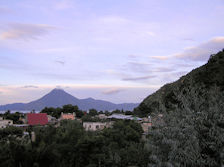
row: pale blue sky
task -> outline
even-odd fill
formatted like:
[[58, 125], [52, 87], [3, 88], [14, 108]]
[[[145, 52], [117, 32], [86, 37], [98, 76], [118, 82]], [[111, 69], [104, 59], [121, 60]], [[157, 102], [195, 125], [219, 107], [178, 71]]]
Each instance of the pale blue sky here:
[[218, 0], [120, 0], [18, 0], [0, 0], [0, 7], [0, 104], [16, 102], [27, 102], [40, 97], [53, 88], [60, 86], [73, 95], [79, 98], [85, 98], [90, 97], [107, 100], [117, 103], [122, 102], [139, 102], [148, 95], [156, 90], [165, 83], [174, 81], [184, 74], [205, 63], [210, 55], [224, 48], [224, 0]]

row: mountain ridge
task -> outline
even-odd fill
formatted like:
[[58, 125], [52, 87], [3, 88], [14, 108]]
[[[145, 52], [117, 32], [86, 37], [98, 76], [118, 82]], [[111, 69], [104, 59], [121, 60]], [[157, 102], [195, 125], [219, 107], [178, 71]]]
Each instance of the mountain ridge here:
[[68, 104], [77, 105], [80, 109], [85, 110], [87, 110], [93, 108], [99, 110], [111, 110], [120, 109], [129, 110], [133, 110], [134, 107], [137, 107], [138, 103], [125, 103], [117, 104], [110, 102], [102, 100], [98, 100], [88, 97], [90, 98], [83, 99], [79, 99], [66, 92], [62, 89], [55, 88], [47, 94], [43, 96], [39, 99], [32, 101], [28, 103], [17, 103], [2, 105], [0, 105], [0, 110], [39, 110], [39, 111], [46, 107], [61, 107], [64, 105]]
[[210, 58], [206, 64], [193, 70], [187, 74], [183, 76], [178, 80], [172, 83], [167, 84], [163, 86], [158, 90], [144, 99], [137, 108], [133, 111], [139, 115], [144, 115], [160, 113], [176, 111], [190, 111], [201, 112], [211, 110], [216, 107], [220, 106], [224, 104], [224, 50], [210, 56]]

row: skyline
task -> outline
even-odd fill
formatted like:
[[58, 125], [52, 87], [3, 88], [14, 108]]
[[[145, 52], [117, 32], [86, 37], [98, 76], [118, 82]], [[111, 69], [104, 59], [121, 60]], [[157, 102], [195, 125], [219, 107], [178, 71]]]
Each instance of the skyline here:
[[91, 98], [106, 100], [116, 103], [131, 102], [139, 102], [165, 84], [176, 80], [181, 76], [206, 63], [210, 55], [224, 49], [224, 36], [223, 32], [224, 24], [222, 20], [224, 15], [224, 2], [220, 0], [211, 1], [207, 0], [186, 0], [182, 1], [146, 0], [139, 1], [135, 0], [124, 1], [110, 0], [106, 2], [97, 0], [92, 1], [64, 0], [45, 0], [33, 1], [19, 0], [0, 1], [0, 74], [1, 78], [0, 85], [0, 105], [15, 102], [27, 102], [37, 99], [58, 86], [78, 98]]

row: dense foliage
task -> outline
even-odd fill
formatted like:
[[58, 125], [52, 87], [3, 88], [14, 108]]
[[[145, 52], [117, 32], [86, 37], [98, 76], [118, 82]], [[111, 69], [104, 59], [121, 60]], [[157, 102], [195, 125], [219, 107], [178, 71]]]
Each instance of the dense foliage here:
[[207, 167], [211, 166], [214, 167], [218, 167], [224, 165], [224, 115], [223, 113], [224, 107], [220, 106], [216, 111], [202, 112], [195, 112], [185, 111], [173, 112], [167, 113], [163, 115], [163, 119], [164, 123], [157, 126], [153, 129], [149, 135], [148, 144], [149, 150], [151, 150], [150, 160], [152, 167], [154, 163], [154, 165], [159, 166], [190, 166], [199, 167], [203, 166]]
[[[145, 149], [144, 144], [141, 139], [142, 130], [140, 125], [132, 121], [117, 121], [112, 128], [104, 129], [103, 131], [89, 132], [84, 131], [81, 124], [76, 121], [63, 121], [60, 127], [55, 128], [51, 126], [45, 127], [35, 127], [29, 131], [35, 131], [36, 135], [36, 141], [34, 142], [29, 141], [25, 143], [23, 139], [13, 138], [8, 138], [9, 141], [1, 140], [0, 151], [0, 166], [37, 167], [63, 167], [63, 166], [67, 167], [71, 166], [78, 167], [110, 167], [112, 166], [117, 167], [138, 166], [147, 167], [149, 154], [147, 150]], [[3, 131], [9, 130], [8, 128]]]
[[[224, 50], [212, 55], [208, 61], [208, 63], [196, 69], [192, 70], [192, 71], [175, 82], [165, 85], [153, 94], [144, 99], [144, 101], [135, 109], [134, 113], [140, 116], [145, 116], [148, 114], [159, 113], [163, 113], [173, 111], [183, 111], [181, 110], [198, 111], [203, 108], [207, 111], [213, 108], [217, 102], [218, 96], [224, 92], [224, 76], [223, 78], [224, 70]], [[224, 103], [224, 99], [218, 102], [220, 106]], [[216, 94], [213, 93], [216, 92]]]
[[76, 117], [80, 118], [84, 115], [84, 111], [80, 110], [76, 105], [74, 106], [70, 104], [66, 105], [64, 105], [61, 109], [60, 107], [56, 108], [50, 107], [46, 107], [40, 112], [43, 113], [47, 113], [47, 114], [52, 116], [56, 118], [59, 118], [62, 112], [65, 113], [75, 113], [76, 115]]

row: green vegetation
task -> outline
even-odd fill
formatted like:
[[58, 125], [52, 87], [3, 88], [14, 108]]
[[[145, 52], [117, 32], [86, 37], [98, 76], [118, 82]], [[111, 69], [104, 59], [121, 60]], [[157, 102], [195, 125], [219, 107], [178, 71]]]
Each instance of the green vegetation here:
[[224, 63], [224, 50], [214, 55], [211, 56], [207, 64], [194, 70], [185, 76], [181, 77], [178, 81], [164, 86], [159, 90], [145, 99], [134, 111], [134, 113], [140, 116], [151, 115], [153, 122], [153, 127], [147, 139], [147, 147], [150, 152], [149, 162], [149, 166], [174, 166], [215, 167], [224, 166], [224, 99]]
[[149, 135], [148, 142], [148, 149], [151, 150], [150, 160], [150, 165], [163, 166], [191, 166], [198, 167], [205, 166], [218, 167], [224, 165], [224, 116], [223, 112], [224, 110], [224, 106], [216, 106], [220, 108], [216, 111], [202, 112], [197, 112], [183, 111], [167, 113], [163, 115], [163, 125], [159, 125], [155, 126]]
[[65, 105], [61, 108], [57, 107], [59, 108], [55, 108], [51, 107], [50, 108], [46, 107], [40, 112], [43, 113], [47, 113], [47, 114], [52, 116], [56, 118], [59, 118], [62, 112], [65, 113], [75, 113], [76, 115], [76, 117], [81, 118], [83, 115], [84, 117], [84, 112], [79, 109], [78, 106], [74, 106], [70, 104], [66, 105]]
[[[220, 94], [223, 94], [224, 88], [224, 76], [223, 78], [224, 70], [224, 51], [221, 51], [216, 54], [211, 56], [208, 63], [192, 71], [175, 82], [173, 83], [167, 84], [153, 94], [144, 99], [144, 100], [136, 109], [135, 107], [134, 113], [140, 116], [145, 116], [149, 114], [172, 112], [186, 110], [200, 112], [202, 109], [207, 111], [213, 108], [215, 103], [216, 104]], [[222, 99], [219, 104], [222, 105], [223, 101]]]
[[14, 113], [11, 113], [9, 110], [3, 114], [0, 115], [0, 116], [4, 118], [4, 119], [13, 120], [13, 123], [16, 124], [23, 124], [23, 123], [20, 119], [24, 118], [24, 114], [18, 112]]
[[[45, 127], [35, 127], [29, 131], [35, 131], [36, 135], [36, 142], [25, 142], [16, 138], [8, 138], [8, 142], [4, 140], [1, 140], [0, 151], [0, 166], [37, 167], [37, 166], [44, 167], [64, 167], [72, 166], [77, 167], [110, 167], [143, 166], [141, 167], [147, 166], [149, 153], [144, 147], [144, 143], [141, 139], [142, 130], [140, 125], [132, 121], [117, 121], [112, 128], [104, 129], [103, 131], [93, 132], [86, 132], [78, 121], [63, 121], [60, 127], [55, 128], [51, 126]], [[4, 131], [9, 131], [7, 127]]]

